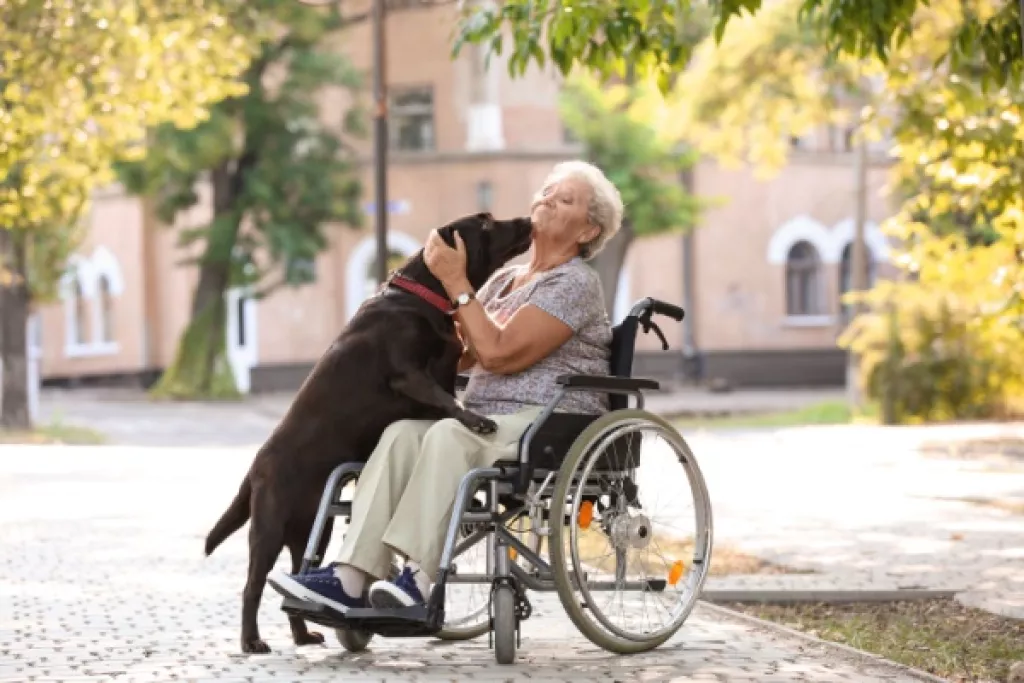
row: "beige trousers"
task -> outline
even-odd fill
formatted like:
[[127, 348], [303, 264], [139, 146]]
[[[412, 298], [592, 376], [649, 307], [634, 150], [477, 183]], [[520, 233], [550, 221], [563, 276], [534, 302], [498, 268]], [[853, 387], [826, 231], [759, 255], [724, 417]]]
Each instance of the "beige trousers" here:
[[446, 533], [459, 484], [463, 476], [474, 468], [492, 466], [496, 461], [517, 459], [519, 439], [542, 409], [530, 408], [511, 415], [490, 416], [499, 426], [494, 434], [482, 436], [472, 432], [455, 419], [435, 421], [401, 420], [386, 428], [360, 475], [353, 498], [351, 520], [337, 561], [355, 567], [377, 578], [386, 577], [395, 553], [415, 562], [432, 580], [436, 578]]

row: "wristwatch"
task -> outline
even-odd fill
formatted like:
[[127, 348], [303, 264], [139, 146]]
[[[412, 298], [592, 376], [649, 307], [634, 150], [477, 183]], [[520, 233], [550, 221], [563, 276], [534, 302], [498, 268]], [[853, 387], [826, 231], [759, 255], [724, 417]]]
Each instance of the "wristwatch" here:
[[459, 294], [453, 301], [455, 308], [467, 305], [469, 302], [475, 298], [475, 293], [468, 291]]

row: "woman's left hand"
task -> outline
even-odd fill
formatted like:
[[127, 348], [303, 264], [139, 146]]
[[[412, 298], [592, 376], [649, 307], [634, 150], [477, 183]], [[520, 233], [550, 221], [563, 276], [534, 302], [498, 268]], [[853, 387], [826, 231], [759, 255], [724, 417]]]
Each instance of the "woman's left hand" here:
[[444, 285], [456, 284], [465, 279], [467, 258], [464, 244], [459, 234], [455, 233], [455, 241], [456, 245], [454, 249], [448, 246], [435, 229], [428, 238], [424, 250], [424, 261], [430, 271]]

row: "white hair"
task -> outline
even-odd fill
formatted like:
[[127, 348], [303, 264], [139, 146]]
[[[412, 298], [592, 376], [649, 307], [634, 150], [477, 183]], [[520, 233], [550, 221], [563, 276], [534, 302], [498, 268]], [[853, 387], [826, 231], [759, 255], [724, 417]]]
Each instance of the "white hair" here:
[[585, 259], [590, 259], [597, 255], [607, 243], [620, 229], [624, 210], [620, 192], [597, 166], [581, 160], [573, 160], [556, 164], [545, 180], [540, 191], [535, 198], [536, 201], [543, 195], [543, 191], [555, 183], [568, 178], [575, 178], [584, 181], [590, 189], [590, 197], [588, 209], [588, 221], [600, 231], [592, 240], [580, 246], [580, 256]]

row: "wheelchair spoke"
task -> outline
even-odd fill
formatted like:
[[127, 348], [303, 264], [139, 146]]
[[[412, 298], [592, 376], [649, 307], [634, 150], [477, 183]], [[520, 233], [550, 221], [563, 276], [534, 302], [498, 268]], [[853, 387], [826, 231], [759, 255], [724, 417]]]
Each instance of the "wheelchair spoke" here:
[[[581, 450], [568, 486], [560, 486], [568, 513], [559, 527], [564, 533], [560, 542], [568, 546], [565, 553], [575, 575], [589, 578], [572, 583], [588, 616], [603, 638], [614, 637], [638, 644], [662, 640], [679, 628], [693, 607], [706, 574], [705, 557], [710, 546], [710, 508], [699, 470], [676, 432], [659, 420], [615, 420], [608, 416], [608, 426]], [[595, 599], [595, 591], [612, 591], [610, 596]]]

